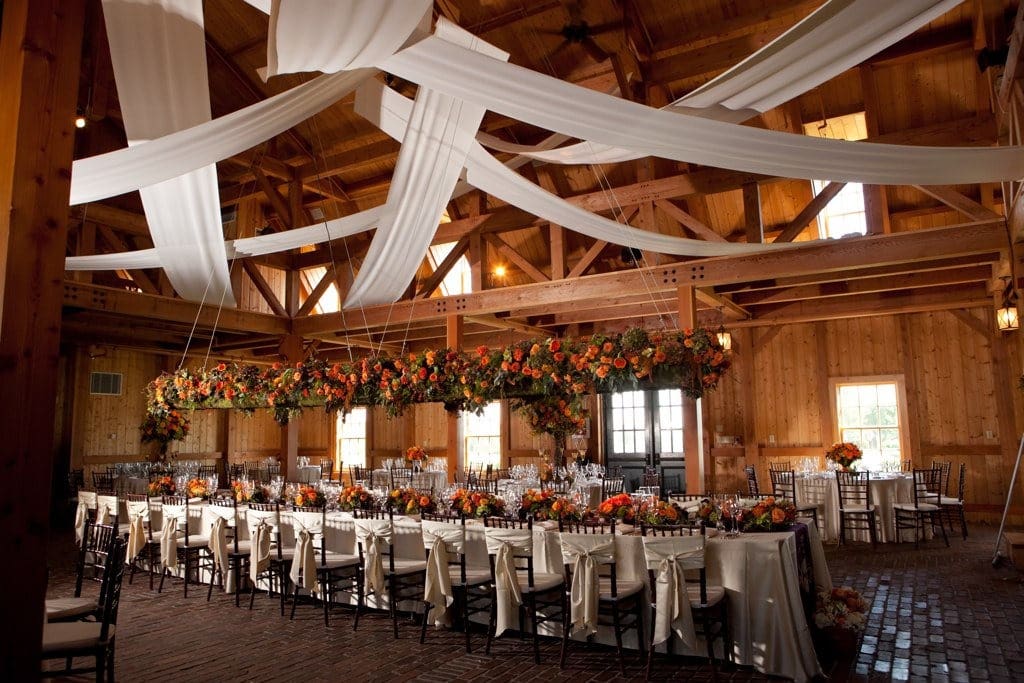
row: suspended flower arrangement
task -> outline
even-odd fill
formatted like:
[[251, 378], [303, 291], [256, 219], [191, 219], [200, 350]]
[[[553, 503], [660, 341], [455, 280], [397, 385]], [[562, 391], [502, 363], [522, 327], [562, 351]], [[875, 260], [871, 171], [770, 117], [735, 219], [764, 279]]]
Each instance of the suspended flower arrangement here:
[[282, 425], [306, 408], [319, 406], [346, 414], [356, 406], [382, 406], [390, 416], [399, 416], [412, 404], [442, 401], [448, 410], [481, 412], [488, 402], [505, 398], [513, 399], [513, 407], [525, 414], [535, 432], [549, 434], [561, 439], [581, 429], [587, 416], [584, 395], [641, 388], [678, 388], [694, 399], [715, 388], [731, 361], [713, 332], [699, 328], [675, 332], [653, 333], [633, 328], [620, 335], [596, 334], [588, 338], [520, 341], [502, 348], [479, 347], [473, 351], [427, 350], [395, 358], [379, 354], [349, 363], [329, 363], [315, 358], [292, 365], [277, 363], [268, 368], [220, 364], [209, 370], [196, 372], [185, 369], [162, 374], [147, 387], [149, 415], [155, 416], [182, 409], [232, 408], [248, 411], [271, 408]]

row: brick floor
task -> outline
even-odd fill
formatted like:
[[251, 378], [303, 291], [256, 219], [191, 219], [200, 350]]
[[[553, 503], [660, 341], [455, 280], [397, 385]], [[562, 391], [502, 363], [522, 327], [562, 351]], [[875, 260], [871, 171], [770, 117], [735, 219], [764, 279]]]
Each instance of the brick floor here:
[[[348, 616], [339, 610], [329, 629], [324, 627], [319, 609], [301, 605], [294, 621], [279, 616], [277, 602], [258, 596], [255, 610], [235, 609], [231, 597], [220, 594], [207, 604], [204, 591], [197, 590], [185, 601], [178, 583], [159, 596], [137, 577], [134, 586], [125, 585], [120, 615], [116, 672], [121, 681], [173, 681], [195, 676], [210, 681], [272, 680], [301, 675], [305, 683], [316, 681], [475, 681], [532, 680], [621, 681], [613, 648], [577, 646], [571, 649], [567, 669], [558, 669], [558, 642], [544, 640], [541, 666], [534, 665], [529, 642], [505, 638], [496, 642], [490, 657], [483, 654], [483, 633], [474, 636], [474, 654], [465, 654], [462, 634], [430, 630], [426, 646], [419, 645], [416, 625], [405, 622], [400, 640], [393, 641], [388, 617], [372, 613], [361, 620], [359, 630], [353, 633]], [[912, 545], [825, 549], [836, 585], [850, 585], [861, 591], [870, 605], [868, 626], [849, 671], [834, 672], [834, 680], [875, 681], [1024, 681], [1024, 616], [1021, 611], [1024, 588], [1015, 569], [991, 567], [994, 529], [976, 526], [969, 541], [953, 540], [950, 550], [934, 541], [915, 552]], [[50, 594], [69, 594], [73, 585], [71, 540], [62, 536], [52, 552]], [[658, 659], [653, 677], [663, 680], [712, 680], [712, 671], [703, 661]], [[773, 680], [748, 669], [719, 671], [718, 680], [743, 681]], [[642, 666], [635, 654], [627, 658], [628, 675], [642, 679]]]

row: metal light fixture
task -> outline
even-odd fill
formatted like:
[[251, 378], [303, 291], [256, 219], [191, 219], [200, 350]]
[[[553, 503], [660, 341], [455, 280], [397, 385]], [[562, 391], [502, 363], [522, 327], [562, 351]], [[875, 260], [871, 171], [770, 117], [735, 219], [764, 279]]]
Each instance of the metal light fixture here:
[[717, 333], [717, 338], [718, 342], [725, 351], [731, 350], [732, 339], [731, 334], [723, 329]]
[[996, 315], [997, 326], [1000, 331], [1010, 331], [1019, 329], [1020, 321], [1017, 307], [1008, 301], [1004, 301], [1004, 305], [996, 310]]
[[1019, 329], [1020, 325], [1019, 312], [1016, 304], [1017, 298], [1017, 294], [1012, 285], [1013, 277], [1001, 276], [1004, 282], [1002, 306], [996, 309], [996, 320], [998, 330], [1002, 332], [1010, 331]]

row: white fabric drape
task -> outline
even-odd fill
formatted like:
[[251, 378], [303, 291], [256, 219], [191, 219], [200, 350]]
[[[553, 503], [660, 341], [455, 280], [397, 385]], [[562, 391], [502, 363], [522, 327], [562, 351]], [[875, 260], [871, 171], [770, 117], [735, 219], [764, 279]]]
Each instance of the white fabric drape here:
[[[104, 15], [123, 120], [130, 146], [211, 120], [202, 0], [103, 0]], [[171, 284], [184, 299], [196, 301], [204, 300], [234, 306], [223, 242], [216, 168], [211, 164], [177, 177], [139, 189], [153, 241]]]
[[214, 519], [211, 525], [208, 546], [214, 561], [214, 570], [220, 569], [226, 584], [226, 577], [228, 573], [228, 567], [227, 556], [228, 552], [227, 545], [227, 520], [223, 517], [218, 515]]
[[643, 537], [643, 546], [648, 569], [655, 571], [656, 581], [655, 589], [656, 607], [653, 644], [657, 645], [666, 641], [674, 630], [689, 652], [697, 646], [691, 606], [685, 579], [685, 570], [698, 569], [704, 565], [704, 537]]
[[361, 69], [355, 71], [320, 76], [304, 84], [221, 117], [180, 130], [112, 152], [77, 160], [73, 162], [70, 204], [74, 205], [95, 201], [157, 184], [222, 160], [265, 141], [330, 106], [345, 96], [366, 79], [376, 73], [376, 69]]
[[175, 569], [177, 565], [177, 541], [179, 527], [187, 523], [187, 506], [173, 506], [164, 504], [162, 508], [162, 530], [160, 539], [161, 551], [161, 564], [163, 568]]
[[147, 540], [145, 524], [149, 522], [150, 517], [148, 501], [141, 501], [127, 500], [126, 509], [129, 522], [129, 530], [126, 557], [126, 561], [130, 562], [137, 557], [145, 546]]
[[295, 551], [290, 570], [290, 578], [293, 583], [313, 592], [317, 591], [317, 578], [315, 550], [313, 535], [305, 528], [297, 530]]
[[319, 0], [274, 0], [271, 7], [268, 35], [268, 67], [261, 74], [265, 79], [279, 74], [314, 71], [330, 73], [369, 66], [395, 52], [406, 40], [432, 6], [431, 0], [334, 0], [330, 4]]
[[394, 536], [393, 524], [389, 520], [367, 519], [355, 519], [356, 538], [363, 548], [364, 561], [365, 586], [367, 593], [382, 595], [387, 592], [387, 584], [383, 567], [383, 556], [386, 549], [391, 546]]
[[96, 495], [96, 522], [99, 524], [109, 524], [113, 522], [118, 515], [118, 510], [119, 504], [117, 496], [105, 495]]
[[506, 629], [518, 627], [518, 609], [522, 602], [522, 596], [514, 557], [531, 555], [533, 551], [533, 537], [530, 529], [508, 529], [487, 527], [484, 531], [488, 554], [494, 556], [494, 576], [497, 602], [495, 636], [500, 636]]
[[77, 543], [80, 547], [84, 539], [84, 533], [90, 510], [96, 510], [96, 493], [91, 491], [78, 490], [78, 503], [74, 525]]
[[597, 632], [600, 590], [599, 579], [599, 565], [615, 563], [615, 547], [613, 535], [583, 534], [561, 533], [560, 540], [564, 562], [572, 566], [572, 583], [570, 589], [571, 620], [573, 630], [589, 636]]
[[429, 551], [425, 581], [424, 601], [432, 606], [428, 618], [430, 623], [440, 626], [449, 624], [448, 609], [454, 600], [449, 567], [450, 557], [449, 548], [453, 552], [460, 553], [464, 551], [465, 541], [465, 530], [462, 525], [424, 520], [422, 524], [422, 535], [424, 547]]
[[643, 154], [718, 167], [792, 178], [821, 179], [878, 184], [957, 184], [999, 181], [1024, 177], [1024, 155], [1019, 147], [983, 148], [950, 148], [918, 147], [832, 140], [751, 128], [657, 110], [568, 83], [482, 55], [432, 35], [380, 63], [380, 67], [409, 80], [546, 129], [636, 151]]
[[[471, 104], [427, 87], [419, 87], [389, 189], [388, 200], [367, 254], [346, 298], [345, 307], [391, 303], [399, 298], [418, 269], [435, 232], [441, 215], [450, 198], [485, 111], [483, 107]], [[496, 61], [508, 59], [508, 55], [441, 18], [436, 29], [437, 40], [453, 41], [471, 51], [481, 53]]]
[[272, 529], [266, 522], [262, 521], [252, 527], [250, 550], [250, 579], [255, 586], [260, 575], [269, 568], [270, 564]]
[[[536, 185], [497, 160], [475, 142], [471, 147], [466, 161], [467, 183], [510, 204], [584, 235], [618, 244], [661, 253], [694, 256], [714, 256], [752, 253], [781, 248], [791, 248], [793, 244], [775, 245], [717, 242], [710, 242], [645, 231], [609, 219], [576, 206]], [[356, 92], [356, 111], [396, 139], [401, 139], [412, 111], [412, 101], [377, 82], [366, 82]]]
[[[869, 57], [903, 38], [959, 4], [963, 0], [907, 0], [884, 3], [877, 0], [830, 0], [782, 35], [729, 70], [664, 108], [669, 111], [733, 123], [738, 123], [790, 100], [862, 62]], [[481, 132], [477, 140], [492, 149], [523, 155], [534, 159], [561, 164], [610, 163], [632, 160], [644, 156], [631, 150], [590, 142], [583, 142], [551, 151], [551, 140], [534, 147], [512, 144]]]

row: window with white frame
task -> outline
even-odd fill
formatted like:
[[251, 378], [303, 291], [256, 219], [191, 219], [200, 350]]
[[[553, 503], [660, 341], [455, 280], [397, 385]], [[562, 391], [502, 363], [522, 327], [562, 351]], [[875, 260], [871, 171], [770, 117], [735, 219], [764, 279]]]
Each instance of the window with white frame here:
[[466, 467], [475, 469], [482, 466], [490, 465], [498, 469], [501, 465], [501, 402], [491, 402], [485, 406], [483, 411], [479, 416], [470, 412], [463, 413], [463, 454]]
[[615, 454], [643, 453], [647, 451], [647, 438], [648, 434], [646, 396], [645, 391], [628, 391], [611, 394], [611, 452]]
[[356, 407], [343, 420], [339, 412], [336, 431], [337, 436], [336, 461], [343, 467], [355, 466], [366, 467], [367, 443], [367, 422], [368, 412], [366, 407]]
[[903, 428], [904, 400], [900, 380], [896, 377], [871, 379], [833, 381], [839, 441], [855, 443], [864, 452], [860, 469], [871, 471], [898, 470], [904, 457], [901, 432]]
[[[819, 235], [824, 238], [837, 238], [853, 234], [866, 234], [866, 214], [864, 204], [863, 186], [859, 183], [851, 183], [846, 184], [818, 215]], [[805, 135], [842, 140], [864, 140], [867, 136], [866, 123], [863, 111], [804, 124]], [[818, 195], [829, 183], [824, 180], [811, 180], [814, 194]]]

